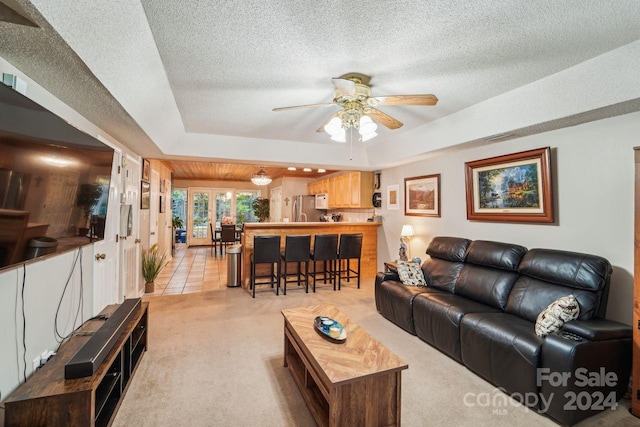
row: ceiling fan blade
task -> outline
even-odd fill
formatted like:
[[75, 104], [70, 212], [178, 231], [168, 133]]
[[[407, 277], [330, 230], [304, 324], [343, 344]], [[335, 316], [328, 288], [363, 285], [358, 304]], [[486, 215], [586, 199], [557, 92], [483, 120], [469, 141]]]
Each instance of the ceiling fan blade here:
[[336, 112], [336, 113], [330, 116], [316, 131], [317, 132], [324, 132], [324, 128], [334, 117], [338, 117], [339, 112]]
[[341, 92], [342, 95], [356, 95], [356, 87], [354, 82], [350, 80], [339, 78], [333, 78], [332, 81], [337, 90]]
[[365, 108], [365, 114], [370, 116], [373, 119], [390, 129], [397, 129], [403, 126], [403, 123], [386, 114], [381, 111], [374, 108]]
[[423, 94], [421, 95], [398, 95], [375, 97], [370, 97], [367, 101], [369, 105], [376, 106], [402, 106], [406, 105], [411, 106], [432, 106], [437, 104], [438, 99], [435, 95], [429, 94]]
[[309, 108], [326, 107], [334, 106], [337, 104], [333, 103], [322, 103], [318, 104], [314, 104], [304, 105], [295, 106], [283, 107], [275, 108], [271, 111], [281, 111], [295, 109]]

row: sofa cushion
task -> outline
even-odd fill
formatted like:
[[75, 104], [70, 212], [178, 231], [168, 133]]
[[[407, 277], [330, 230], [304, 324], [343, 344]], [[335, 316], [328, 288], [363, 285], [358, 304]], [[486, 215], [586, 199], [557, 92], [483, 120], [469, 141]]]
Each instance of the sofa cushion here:
[[551, 333], [559, 330], [566, 322], [577, 319], [580, 311], [578, 303], [573, 295], [567, 295], [556, 300], [552, 303], [538, 315], [535, 325], [535, 333], [539, 336], [544, 337]]
[[431, 289], [426, 287], [404, 286], [401, 282], [388, 280], [380, 283], [376, 290], [376, 299], [378, 303], [378, 309], [383, 316], [411, 334], [415, 335], [415, 330], [413, 316], [413, 301], [416, 295], [425, 292], [442, 292], [435, 289]]
[[412, 262], [406, 262], [398, 261], [397, 266], [398, 276], [403, 284], [409, 286], [426, 286], [424, 275], [419, 264]]
[[427, 256], [426, 260], [423, 263], [421, 268], [423, 272], [427, 286], [440, 289], [450, 293], [454, 292], [456, 282], [464, 264], [460, 262], [453, 262]]
[[522, 318], [530, 321], [535, 322], [539, 314], [554, 301], [570, 293], [574, 295], [580, 307], [580, 314], [578, 318], [582, 320], [588, 320], [597, 316], [596, 311], [598, 307], [600, 298], [600, 294], [590, 291], [577, 289], [553, 284], [521, 275], [514, 285], [509, 296], [505, 310], [508, 313], [517, 315]]
[[461, 271], [455, 286], [455, 293], [457, 294], [501, 310], [505, 309], [511, 289], [519, 276], [517, 273], [469, 264], [465, 264]]
[[465, 263], [470, 263], [487, 267], [510, 271], [517, 271], [519, 263], [527, 251], [525, 247], [513, 244], [498, 242], [477, 240], [470, 243], [468, 247], [465, 259]]
[[460, 337], [460, 323], [464, 315], [476, 312], [500, 312], [498, 310], [460, 296], [443, 293], [422, 293], [415, 297], [413, 303], [413, 312], [416, 335], [423, 340], [431, 344], [457, 361], [461, 362]]
[[531, 249], [524, 256], [518, 268], [519, 273], [527, 276], [560, 285], [592, 291], [601, 291], [608, 285], [612, 269], [610, 263], [605, 259], [598, 256], [580, 253], [547, 249]]
[[463, 317], [460, 325], [461, 355], [463, 363], [470, 369], [499, 387], [503, 388], [508, 393], [537, 393], [536, 373], [541, 361], [541, 349], [544, 339], [534, 333], [533, 323], [518, 317], [504, 313], [470, 313]]
[[426, 253], [433, 258], [437, 258], [457, 262], [464, 262], [466, 252], [471, 241], [467, 239], [452, 237], [434, 237], [427, 248]]

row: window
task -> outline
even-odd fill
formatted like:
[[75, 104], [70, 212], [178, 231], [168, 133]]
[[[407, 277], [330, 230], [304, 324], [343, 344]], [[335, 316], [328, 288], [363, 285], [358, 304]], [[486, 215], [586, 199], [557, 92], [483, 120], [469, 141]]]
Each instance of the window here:
[[258, 222], [258, 219], [255, 215], [252, 206], [253, 201], [260, 197], [261, 192], [258, 190], [240, 190], [236, 192], [236, 223], [241, 224], [247, 222]]

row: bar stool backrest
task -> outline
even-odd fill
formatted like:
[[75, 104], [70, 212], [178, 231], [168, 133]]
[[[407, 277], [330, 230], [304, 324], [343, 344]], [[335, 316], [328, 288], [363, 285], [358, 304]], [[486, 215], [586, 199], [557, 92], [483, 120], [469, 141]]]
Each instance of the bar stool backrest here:
[[353, 259], [355, 258], [360, 259], [361, 255], [362, 243], [363, 236], [362, 232], [357, 234], [341, 234], [340, 238], [340, 242], [338, 256], [339, 259]]
[[221, 238], [222, 242], [235, 242], [235, 225], [233, 224], [222, 224], [221, 227]]
[[311, 235], [287, 235], [286, 237], [284, 259], [287, 262], [305, 262], [309, 260], [310, 254], [310, 249]]
[[333, 260], [337, 259], [338, 245], [338, 234], [316, 234], [314, 241], [314, 259], [319, 260]]
[[255, 263], [276, 263], [280, 261], [280, 246], [281, 238], [278, 234], [273, 236], [254, 236], [254, 250], [253, 255]]

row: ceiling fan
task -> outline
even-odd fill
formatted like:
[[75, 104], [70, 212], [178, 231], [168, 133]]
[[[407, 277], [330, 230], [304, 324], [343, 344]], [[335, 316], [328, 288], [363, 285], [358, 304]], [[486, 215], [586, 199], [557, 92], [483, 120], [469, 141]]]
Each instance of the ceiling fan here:
[[326, 120], [316, 131], [320, 132], [324, 131], [331, 135], [331, 139], [336, 141], [345, 142], [347, 129], [351, 132], [355, 129], [360, 134], [360, 138], [365, 141], [376, 136], [377, 126], [373, 120], [392, 130], [402, 127], [403, 123], [376, 108], [380, 106], [434, 106], [438, 100], [436, 96], [431, 94], [411, 95], [371, 96], [371, 89], [368, 83], [369, 77], [356, 73], [351, 73], [331, 80], [335, 87], [333, 102], [326, 103], [274, 108], [273, 111], [283, 111], [292, 109], [326, 107], [336, 106], [342, 108]]

